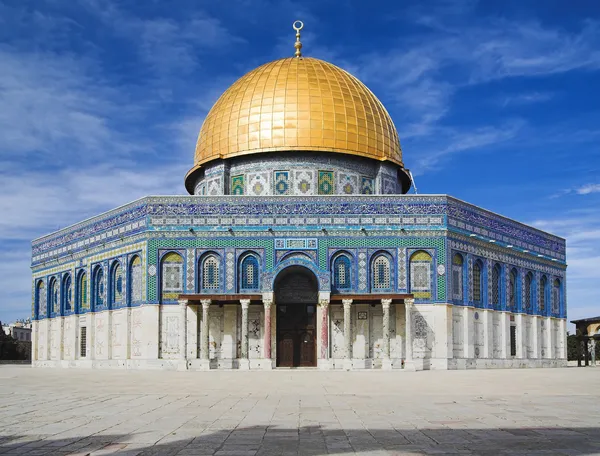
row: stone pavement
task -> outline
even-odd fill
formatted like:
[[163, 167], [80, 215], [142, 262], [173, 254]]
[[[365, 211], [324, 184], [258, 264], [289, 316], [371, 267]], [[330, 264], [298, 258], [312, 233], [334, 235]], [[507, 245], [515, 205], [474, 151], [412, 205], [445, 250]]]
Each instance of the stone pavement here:
[[408, 455], [453, 454], [482, 455], [600, 455], [600, 368], [403, 372], [331, 372], [307, 370], [182, 372], [33, 369], [29, 367], [0, 366], [0, 455], [185, 455], [252, 456], [345, 454]]

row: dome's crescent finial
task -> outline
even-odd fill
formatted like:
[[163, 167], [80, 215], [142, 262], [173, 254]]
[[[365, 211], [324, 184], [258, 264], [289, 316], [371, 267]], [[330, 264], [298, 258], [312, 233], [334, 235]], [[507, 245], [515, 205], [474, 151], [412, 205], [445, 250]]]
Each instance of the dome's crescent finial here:
[[299, 59], [302, 55], [301, 51], [302, 45], [300, 41], [300, 31], [304, 26], [303, 22], [298, 20], [293, 23], [293, 28], [296, 32], [296, 41], [294, 46], [296, 50], [295, 53], [295, 57]]

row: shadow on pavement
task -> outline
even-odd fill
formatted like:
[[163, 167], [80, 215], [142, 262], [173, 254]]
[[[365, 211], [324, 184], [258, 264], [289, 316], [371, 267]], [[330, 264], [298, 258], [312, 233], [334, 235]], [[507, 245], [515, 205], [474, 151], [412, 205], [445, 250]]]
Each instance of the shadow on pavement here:
[[159, 431], [118, 435], [101, 435], [63, 439], [46, 436], [0, 436], [0, 454], [5, 455], [131, 455], [195, 455], [240, 456], [313, 455], [357, 453], [407, 455], [431, 454], [518, 455], [600, 455], [600, 428], [564, 428], [480, 429], [475, 428], [455, 429], [330, 429], [319, 426], [310, 426], [298, 428], [256, 427], [200, 431], [194, 434], [188, 429], [185, 434], [174, 432], [157, 441], [152, 440]]

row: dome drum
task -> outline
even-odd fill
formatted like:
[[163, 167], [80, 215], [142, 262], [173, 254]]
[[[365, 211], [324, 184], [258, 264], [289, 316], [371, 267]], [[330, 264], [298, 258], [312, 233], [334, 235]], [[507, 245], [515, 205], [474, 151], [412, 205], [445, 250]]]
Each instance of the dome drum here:
[[397, 176], [403, 171], [396, 164], [389, 162], [381, 162], [354, 156], [343, 156], [333, 153], [299, 152], [288, 152], [284, 154], [273, 154], [265, 153], [213, 161], [204, 165], [190, 182], [191, 186], [190, 193], [197, 195], [213, 196], [224, 195], [247, 195], [254, 196], [293, 195], [297, 196], [324, 195], [396, 194], [403, 193], [402, 181]]

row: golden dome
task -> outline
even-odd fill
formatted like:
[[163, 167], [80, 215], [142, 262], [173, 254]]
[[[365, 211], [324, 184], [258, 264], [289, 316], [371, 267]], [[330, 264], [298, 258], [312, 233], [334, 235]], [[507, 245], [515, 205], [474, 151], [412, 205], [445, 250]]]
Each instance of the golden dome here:
[[186, 186], [193, 185], [188, 179], [205, 163], [213, 160], [266, 152], [303, 151], [321, 151], [355, 155], [382, 161], [391, 161], [403, 167], [401, 149], [396, 129], [384, 106], [366, 86], [352, 75], [332, 64], [318, 59], [304, 58], [286, 58], [267, 63], [244, 75], [225, 91], [209, 112], [200, 131], [195, 152], [195, 165], [186, 177]]

